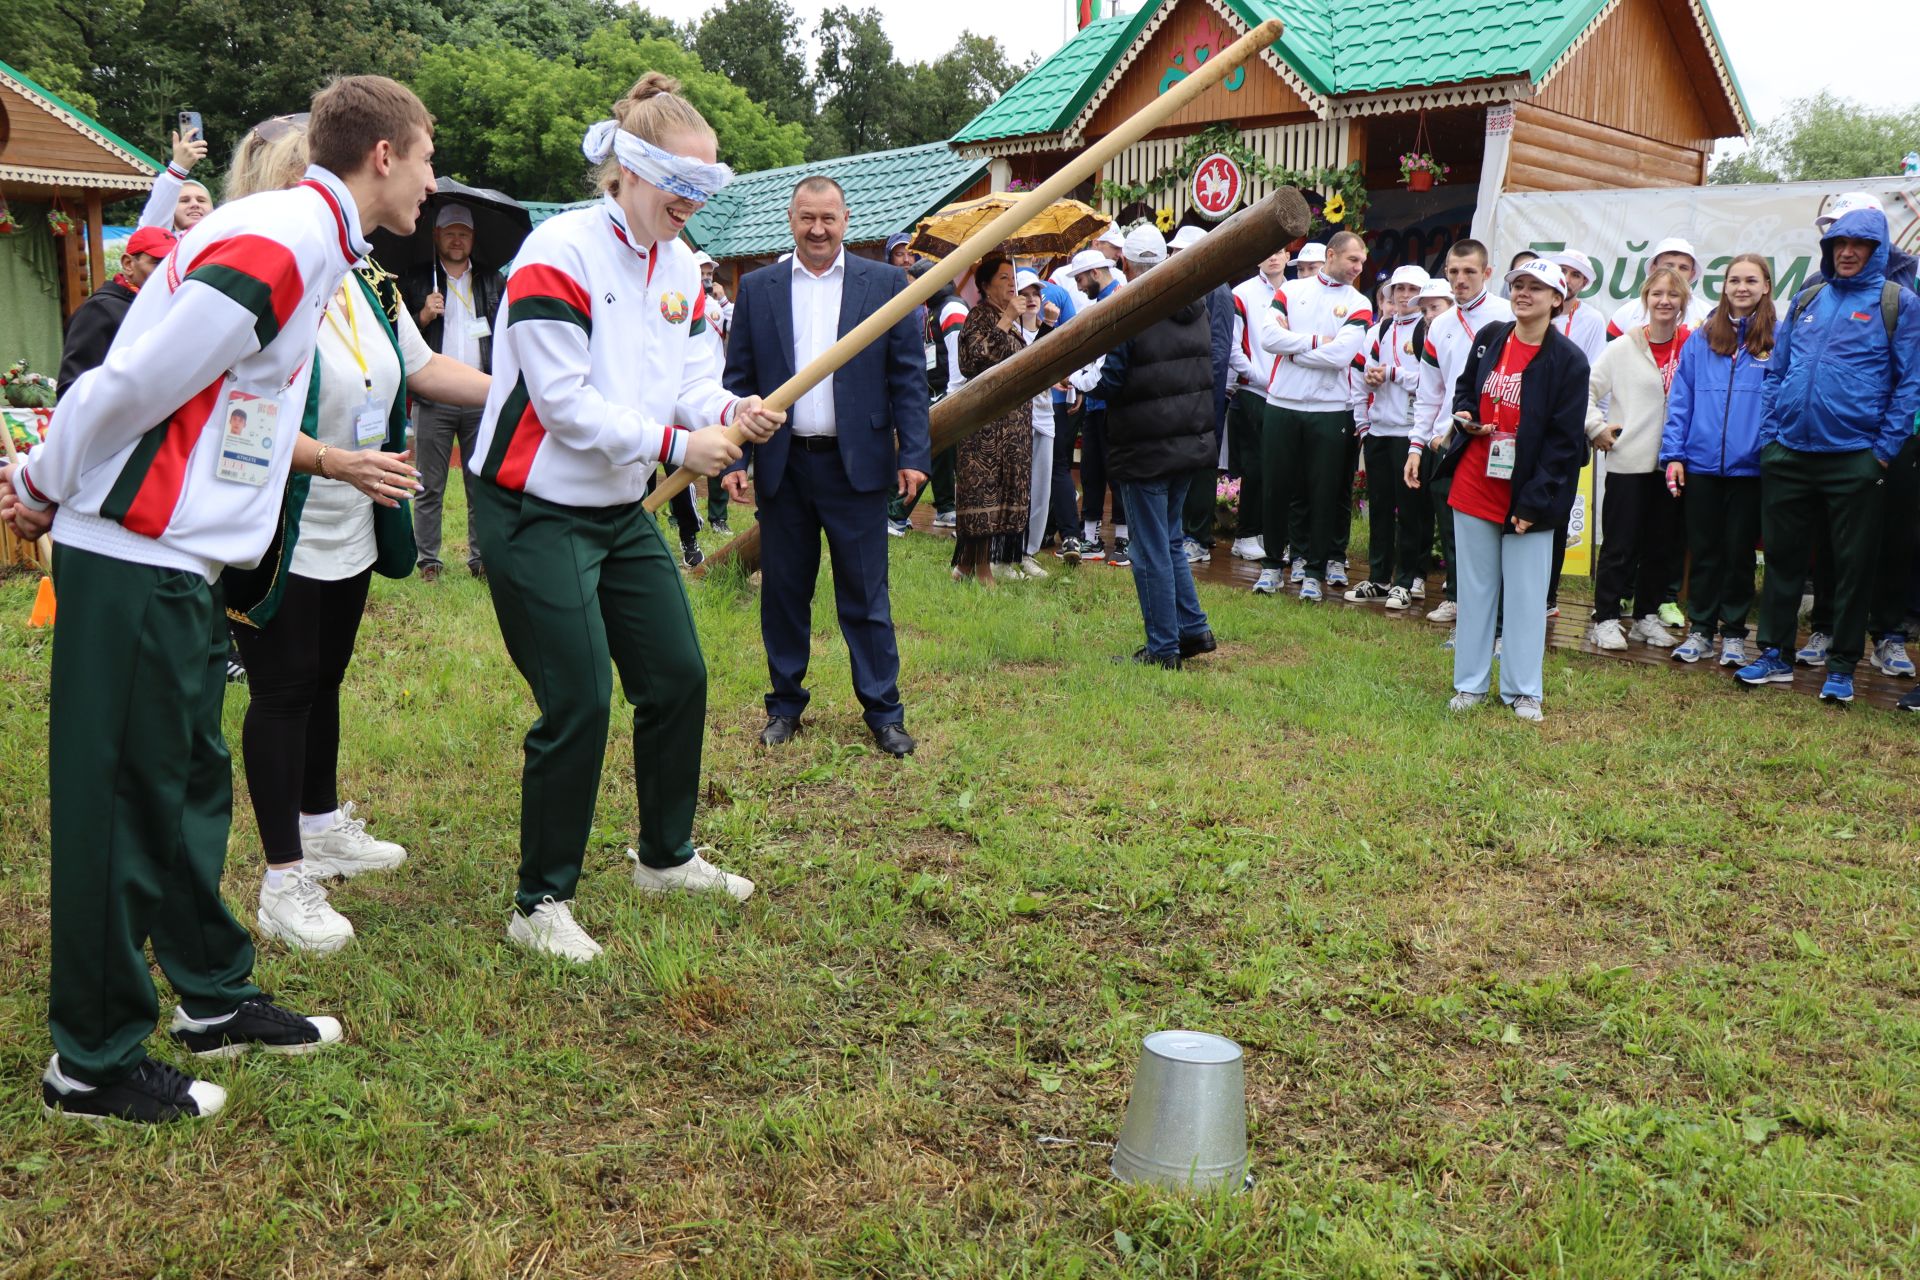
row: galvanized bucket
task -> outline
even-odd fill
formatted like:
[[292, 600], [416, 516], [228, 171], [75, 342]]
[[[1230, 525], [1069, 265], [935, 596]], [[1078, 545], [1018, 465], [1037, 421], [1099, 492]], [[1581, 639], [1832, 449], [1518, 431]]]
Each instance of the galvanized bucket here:
[[1147, 1035], [1111, 1168], [1119, 1181], [1201, 1191], [1250, 1185], [1245, 1118], [1245, 1086], [1243, 1052], [1233, 1041], [1208, 1033], [1172, 1030]]

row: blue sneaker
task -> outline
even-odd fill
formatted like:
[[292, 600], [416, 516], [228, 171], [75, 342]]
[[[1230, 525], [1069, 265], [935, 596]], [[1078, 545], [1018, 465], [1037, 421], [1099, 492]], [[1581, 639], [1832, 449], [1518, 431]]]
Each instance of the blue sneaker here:
[[910, 522], [904, 519], [898, 520], [889, 519], [887, 528], [889, 535], [895, 537], [903, 537], [911, 530]]
[[1342, 588], [1349, 586], [1348, 568], [1345, 561], [1337, 560], [1328, 561], [1326, 569], [1326, 582], [1328, 586]]
[[1745, 684], [1758, 685], [1769, 683], [1792, 683], [1793, 668], [1782, 659], [1778, 648], [1769, 648], [1756, 660], [1736, 672], [1736, 679]]
[[1819, 666], [1825, 663], [1831, 644], [1831, 636], [1817, 631], [1810, 635], [1807, 645], [1795, 652], [1795, 661], [1801, 665]]
[[1281, 577], [1281, 570], [1268, 568], [1262, 570], [1252, 590], [1256, 593], [1266, 595], [1273, 595], [1280, 594], [1282, 590]]
[[1299, 594], [1300, 600], [1304, 602], [1320, 602], [1323, 598], [1320, 581], [1312, 578], [1305, 578], [1302, 583]]
[[1712, 642], [1709, 637], [1699, 632], [1691, 632], [1681, 644], [1673, 650], [1672, 658], [1689, 664], [1697, 663], [1711, 651]]
[[1890, 635], [1877, 643], [1872, 650], [1870, 659], [1872, 666], [1890, 677], [1910, 678], [1915, 675], [1915, 665], [1907, 654], [1904, 637], [1897, 635]]
[[1829, 672], [1819, 694], [1820, 700], [1844, 704], [1852, 702], [1854, 696], [1853, 679], [1850, 674]]
[[1440, 647], [1445, 651], [1454, 651], [1457, 632], [1450, 629], [1449, 634]]

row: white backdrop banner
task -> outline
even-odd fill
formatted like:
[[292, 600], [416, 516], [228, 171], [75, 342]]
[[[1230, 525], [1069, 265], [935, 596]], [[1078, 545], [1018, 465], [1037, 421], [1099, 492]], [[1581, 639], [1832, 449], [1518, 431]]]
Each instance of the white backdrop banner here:
[[1847, 191], [1868, 191], [1881, 197], [1897, 247], [1920, 253], [1920, 178], [1877, 178], [1834, 183], [1734, 185], [1637, 190], [1512, 194], [1498, 196], [1489, 242], [1499, 269], [1523, 248], [1543, 253], [1571, 247], [1592, 257], [1599, 277], [1581, 297], [1610, 315], [1622, 302], [1639, 295], [1655, 242], [1678, 235], [1693, 242], [1703, 267], [1705, 299], [1716, 303], [1725, 269], [1735, 254], [1755, 251], [1771, 259], [1777, 298], [1788, 298], [1819, 270], [1820, 248], [1814, 220], [1833, 198]]

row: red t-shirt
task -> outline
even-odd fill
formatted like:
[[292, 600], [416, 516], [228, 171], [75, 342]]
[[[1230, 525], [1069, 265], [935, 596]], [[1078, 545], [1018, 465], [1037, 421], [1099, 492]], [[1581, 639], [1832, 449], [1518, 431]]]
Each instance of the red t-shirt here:
[[[1488, 477], [1486, 470], [1493, 434], [1471, 436], [1454, 474], [1449, 503], [1452, 508], [1474, 517], [1505, 525], [1512, 502], [1511, 480]], [[1527, 344], [1510, 334], [1503, 348], [1499, 363], [1481, 391], [1479, 422], [1494, 426], [1494, 434], [1518, 434], [1521, 375], [1540, 350], [1540, 346]]]
[[1669, 393], [1677, 368], [1680, 351], [1690, 333], [1684, 325], [1676, 329], [1674, 337], [1664, 343], [1652, 341], [1649, 333], [1649, 348], [1654, 363], [1661, 372], [1665, 389]]

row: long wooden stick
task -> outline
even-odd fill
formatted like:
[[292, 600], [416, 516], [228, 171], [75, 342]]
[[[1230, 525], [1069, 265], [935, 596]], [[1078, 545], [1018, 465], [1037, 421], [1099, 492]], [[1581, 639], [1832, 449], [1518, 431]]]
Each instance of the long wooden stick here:
[[[1199, 242], [1095, 304], [1064, 325], [977, 376], [932, 408], [930, 436], [935, 452], [957, 443], [1025, 400], [1030, 399], [1184, 305], [1207, 295], [1216, 285], [1248, 279], [1261, 259], [1307, 233], [1312, 215], [1301, 193], [1288, 187], [1241, 211]], [[696, 575], [737, 560], [750, 573], [759, 565], [759, 528], [755, 523], [708, 557]]]
[[[1208, 58], [1200, 67], [991, 221], [935, 266], [765, 398], [766, 407], [782, 412], [959, 276], [1028, 221], [1097, 173], [1108, 161], [1158, 127], [1256, 53], [1279, 39], [1283, 28], [1279, 19], [1269, 19], [1221, 52]], [[644, 503], [648, 511], [657, 511], [695, 480], [697, 473], [682, 467], [657, 486]], [[729, 425], [728, 438], [740, 445], [745, 433]]]
[[[43, 571], [51, 577], [53, 570], [53, 557], [51, 540], [48, 535], [43, 534], [36, 541], [35, 546]], [[11, 427], [0, 421], [0, 440], [4, 440], [5, 450], [9, 465], [16, 468], [22, 463], [12, 439]]]

